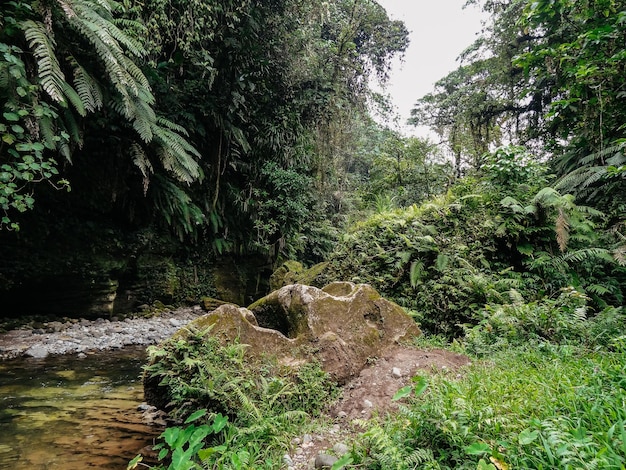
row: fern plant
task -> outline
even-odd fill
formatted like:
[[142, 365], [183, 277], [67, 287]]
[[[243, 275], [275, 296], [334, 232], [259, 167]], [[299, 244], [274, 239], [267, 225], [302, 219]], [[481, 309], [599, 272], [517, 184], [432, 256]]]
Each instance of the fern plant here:
[[0, 223], [0, 228], [11, 225], [10, 210], [25, 211], [33, 206], [33, 183], [48, 182], [56, 186], [66, 186], [67, 182], [55, 176], [58, 172], [56, 158], [60, 156], [71, 162], [72, 150], [82, 146], [81, 119], [90, 114], [111, 110], [117, 113], [125, 125], [134, 130], [136, 137], [129, 154], [142, 176], [145, 191], [157, 163], [178, 182], [188, 184], [201, 178], [202, 173], [197, 162], [200, 154], [186, 139], [185, 129], [158, 116], [155, 110], [155, 99], [148, 80], [139, 66], [145, 52], [139, 42], [124, 31], [124, 27], [140, 28], [139, 23], [116, 21], [119, 4], [113, 0], [47, 0], [39, 3], [36, 8], [24, 1], [4, 2], [0, 8], [3, 20], [12, 26], [0, 31], [0, 95], [3, 99], [3, 118], [0, 122], [4, 134], [7, 130], [11, 133], [3, 139], [4, 150], [0, 159], [3, 172], [0, 176], [0, 206], [5, 214]]

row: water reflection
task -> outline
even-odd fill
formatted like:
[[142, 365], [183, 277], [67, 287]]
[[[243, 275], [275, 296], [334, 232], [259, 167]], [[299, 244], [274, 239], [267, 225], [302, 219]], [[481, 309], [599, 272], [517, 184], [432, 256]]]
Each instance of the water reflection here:
[[141, 423], [141, 413], [135, 410], [144, 397], [140, 377], [144, 357], [143, 348], [127, 348], [121, 351], [98, 353], [79, 360], [74, 356], [48, 358], [43, 360], [23, 359], [0, 362], [0, 468], [19, 470], [26, 469], [75, 470], [88, 468], [109, 469], [125, 469], [128, 461], [134, 457], [139, 449], [153, 441], [152, 437], [159, 432]]

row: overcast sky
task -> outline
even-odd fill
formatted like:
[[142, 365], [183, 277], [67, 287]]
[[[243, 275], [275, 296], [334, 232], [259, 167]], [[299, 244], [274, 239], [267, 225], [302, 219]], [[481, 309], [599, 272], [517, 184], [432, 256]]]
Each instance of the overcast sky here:
[[[434, 83], [459, 66], [456, 59], [465, 48], [472, 44], [481, 28], [481, 20], [485, 17], [475, 5], [463, 9], [466, 0], [377, 0], [387, 11], [391, 18], [404, 21], [410, 33], [410, 44], [403, 63], [395, 62], [387, 89], [400, 116], [400, 122], [403, 126], [410, 115], [410, 111], [418, 99], [433, 90]], [[406, 132], [424, 135], [422, 130], [417, 132], [412, 128], [404, 128]]]

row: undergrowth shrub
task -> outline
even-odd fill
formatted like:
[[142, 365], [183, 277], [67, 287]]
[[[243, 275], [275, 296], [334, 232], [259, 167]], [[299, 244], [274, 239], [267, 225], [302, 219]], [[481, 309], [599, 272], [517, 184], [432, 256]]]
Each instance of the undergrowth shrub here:
[[167, 394], [173, 416], [182, 417], [198, 409], [204, 409], [225, 414], [239, 424], [248, 424], [257, 421], [260, 416], [276, 416], [283, 413], [301, 412], [314, 415], [318, 414], [326, 403], [337, 395], [337, 386], [317, 363], [306, 364], [297, 369], [282, 367], [271, 356], [260, 362], [247, 360], [245, 356], [246, 345], [235, 342], [224, 344], [207, 330], [203, 331], [189, 329], [184, 337], [179, 335], [148, 349], [149, 363], [145, 368], [145, 374], [159, 381], [159, 391]]
[[512, 347], [544, 343], [579, 346], [589, 348], [610, 347], [614, 339], [623, 333], [626, 325], [626, 317], [621, 308], [608, 307], [593, 316], [589, 306], [589, 297], [571, 287], [561, 289], [560, 295], [555, 299], [544, 298], [540, 300], [525, 303], [517, 292], [511, 291], [514, 302], [506, 304], [489, 304], [479, 313], [482, 318], [478, 325], [467, 327], [463, 342], [464, 346], [468, 352], [481, 356]]
[[[152, 468], [174, 470], [211, 468], [245, 469], [279, 468], [293, 433], [299, 431], [307, 418], [318, 416], [323, 408], [337, 397], [339, 389], [317, 362], [305, 364], [296, 369], [281, 367], [273, 357], [255, 361], [249, 360], [245, 354], [246, 346], [237, 342], [224, 344], [210, 334], [210, 329], [202, 331], [189, 328], [184, 336], [178, 335], [160, 344], [149, 348], [149, 363], [145, 368], [145, 375], [160, 383], [159, 392], [165, 393], [171, 417], [181, 420], [187, 418], [183, 425], [170, 427], [161, 435], [161, 456], [165, 463]], [[142, 458], [137, 457], [128, 468], [135, 468]]]

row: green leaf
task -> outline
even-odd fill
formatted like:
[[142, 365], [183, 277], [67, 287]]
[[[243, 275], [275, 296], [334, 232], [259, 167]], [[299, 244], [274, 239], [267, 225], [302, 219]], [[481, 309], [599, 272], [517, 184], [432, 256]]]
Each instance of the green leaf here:
[[484, 459], [480, 459], [480, 460], [477, 466], [477, 470], [497, 470], [496, 466], [490, 463], [487, 463]]
[[211, 448], [202, 449], [197, 452], [198, 458], [199, 456], [200, 460], [205, 461], [210, 458], [213, 454], [218, 453], [222, 453], [226, 451], [228, 446], [224, 445], [220, 445], [220, 446], [211, 447]]
[[420, 395], [427, 389], [428, 385], [428, 381], [426, 377], [424, 376], [417, 376], [412, 378], [413, 383], [415, 384], [414, 387], [414, 392], [416, 396]]
[[343, 456], [332, 465], [331, 470], [338, 470], [342, 469], [346, 466], [352, 464], [353, 460], [352, 456], [350, 454], [346, 454]]
[[228, 421], [228, 417], [226, 417], [218, 413], [214, 418], [213, 425], [212, 425], [214, 433], [219, 433], [226, 425]]
[[173, 450], [171, 460], [172, 460], [171, 464], [171, 468], [177, 470], [187, 470], [193, 467], [194, 463], [190, 461], [190, 455], [186, 452], [182, 450], [183, 449], [179, 447]]
[[161, 460], [165, 458], [169, 452], [170, 451], [166, 448], [162, 448], [164, 449], [161, 449], [158, 455], [158, 460]]
[[420, 260], [416, 260], [411, 264], [410, 271], [410, 284], [412, 288], [415, 288], [420, 280], [424, 272], [424, 263]]
[[179, 435], [180, 435], [181, 429], [177, 427], [166, 428], [165, 431], [162, 433], [161, 437], [163, 437], [166, 442], [170, 447], [174, 447], [174, 445], [178, 439]]
[[411, 385], [400, 388], [392, 398], [393, 401], [396, 401], [406, 397], [410, 395], [413, 389]]
[[480, 442], [464, 447], [464, 451], [469, 455], [480, 455], [491, 452], [491, 450], [490, 446], [485, 443]]
[[129, 462], [127, 466], [127, 470], [132, 470], [136, 468], [138, 464], [142, 461], [143, 458], [141, 454], [139, 454]]
[[15, 122], [20, 120], [20, 118], [18, 114], [10, 112], [5, 112], [7, 113], [3, 113], [3, 117], [8, 121]]
[[206, 415], [208, 410], [204, 409], [200, 409], [202, 410], [198, 410], [190, 415], [185, 421], [184, 424], [188, 424]]
[[537, 439], [540, 433], [536, 430], [532, 430], [532, 431], [528, 428], [520, 432], [518, 436], [518, 440], [520, 445], [527, 445], [531, 443]]

